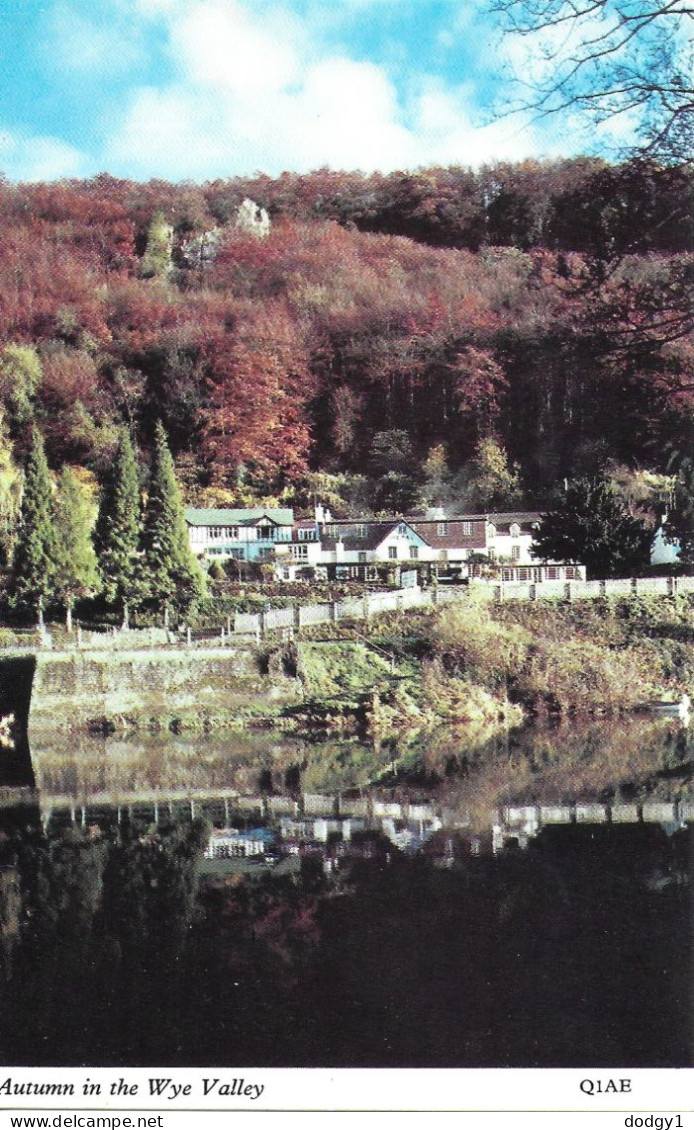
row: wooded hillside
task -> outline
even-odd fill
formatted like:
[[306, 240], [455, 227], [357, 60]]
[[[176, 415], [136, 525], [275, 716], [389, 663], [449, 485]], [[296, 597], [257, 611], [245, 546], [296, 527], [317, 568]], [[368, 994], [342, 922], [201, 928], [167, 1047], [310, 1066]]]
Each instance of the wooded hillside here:
[[[0, 406], [4, 415], [0, 510], [11, 506], [14, 470], [25, 461], [34, 424], [43, 435], [50, 466], [77, 465], [98, 476], [112, 463], [122, 422], [130, 425], [145, 465], [157, 418], [165, 425], [188, 502], [245, 501], [279, 496], [301, 507], [315, 492], [345, 509], [406, 510], [424, 504], [492, 505], [545, 504], [562, 480], [607, 471], [626, 482], [636, 472], [677, 471], [692, 453], [693, 178], [690, 169], [641, 164], [619, 166], [584, 160], [492, 166], [475, 173], [462, 167], [372, 176], [330, 172], [185, 185], [123, 182], [104, 175], [85, 182], [0, 186]], [[247, 196], [269, 211], [272, 229], [265, 239], [233, 226], [238, 207]]]

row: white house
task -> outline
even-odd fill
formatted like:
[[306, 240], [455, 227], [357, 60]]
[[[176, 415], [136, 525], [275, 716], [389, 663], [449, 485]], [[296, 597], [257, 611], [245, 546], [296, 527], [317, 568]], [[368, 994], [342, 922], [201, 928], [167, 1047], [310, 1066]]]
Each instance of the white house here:
[[185, 512], [191, 550], [199, 557], [208, 560], [234, 559], [239, 561], [258, 562], [275, 560], [278, 552], [288, 549], [293, 537], [293, 511], [289, 509], [263, 508], [235, 509], [207, 509], [187, 508]]
[[286, 580], [308, 574], [334, 579], [376, 580], [382, 572], [392, 572], [399, 583], [406, 583], [416, 577], [417, 564], [436, 562], [439, 553], [404, 519], [394, 518], [383, 520], [334, 520], [328, 513], [318, 510], [317, 521], [296, 523], [290, 551], [290, 560], [280, 563], [281, 574]]

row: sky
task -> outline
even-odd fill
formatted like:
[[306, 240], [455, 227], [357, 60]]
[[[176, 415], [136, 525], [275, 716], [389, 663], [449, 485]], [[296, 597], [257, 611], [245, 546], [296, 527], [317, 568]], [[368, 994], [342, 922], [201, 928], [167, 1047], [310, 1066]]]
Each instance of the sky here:
[[3, 0], [0, 22], [0, 171], [12, 182], [94, 176], [101, 171], [123, 178], [203, 181], [227, 176], [309, 171], [321, 167], [369, 172], [453, 164], [473, 167], [494, 160], [568, 156], [586, 150], [585, 138], [570, 123], [519, 116], [495, 118], [513, 96], [503, 69], [514, 64], [513, 45], [501, 39], [489, 16], [488, 0]]

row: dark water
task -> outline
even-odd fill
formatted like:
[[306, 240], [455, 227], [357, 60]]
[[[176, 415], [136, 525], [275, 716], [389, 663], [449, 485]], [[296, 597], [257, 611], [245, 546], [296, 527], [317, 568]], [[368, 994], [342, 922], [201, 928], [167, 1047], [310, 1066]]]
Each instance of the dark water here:
[[[536, 1066], [691, 1066], [694, 1059], [692, 927], [693, 830], [675, 824], [571, 825], [544, 829], [525, 849], [491, 854], [484, 815], [493, 803], [578, 799], [682, 799], [690, 795], [692, 741], [679, 728], [646, 722], [507, 736], [464, 748], [455, 735], [405, 750], [370, 750], [355, 743], [307, 746], [262, 735], [218, 742], [96, 742], [32, 750], [4, 751], [4, 781], [38, 786], [21, 806], [7, 799], [0, 815], [0, 1058], [11, 1065]], [[401, 804], [402, 820], [390, 822], [370, 808], [344, 841], [339, 834], [267, 863], [204, 864], [210, 822], [277, 825], [280, 817], [267, 814], [267, 795], [300, 796], [309, 786], [331, 798], [340, 783], [354, 795]], [[265, 800], [266, 815], [222, 807], [218, 795], [232, 789]], [[408, 802], [428, 802], [418, 810], [419, 833], [403, 851]], [[203, 798], [193, 808], [179, 797], [185, 784]], [[160, 799], [155, 825], [151, 801], [153, 790]]]

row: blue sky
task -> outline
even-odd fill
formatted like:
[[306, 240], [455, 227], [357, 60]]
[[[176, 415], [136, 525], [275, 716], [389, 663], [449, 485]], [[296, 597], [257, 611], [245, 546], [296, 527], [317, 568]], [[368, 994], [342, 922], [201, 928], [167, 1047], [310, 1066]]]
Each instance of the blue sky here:
[[322, 167], [386, 171], [437, 164], [477, 165], [488, 160], [567, 155], [586, 149], [584, 137], [557, 120], [534, 122], [522, 117], [491, 121], [490, 109], [511, 97], [502, 75], [504, 65], [520, 62], [492, 27], [484, 0], [4, 0], [0, 25], [0, 168], [10, 180], [45, 180], [89, 176], [105, 170], [115, 176], [197, 181], [260, 171], [273, 175]]

